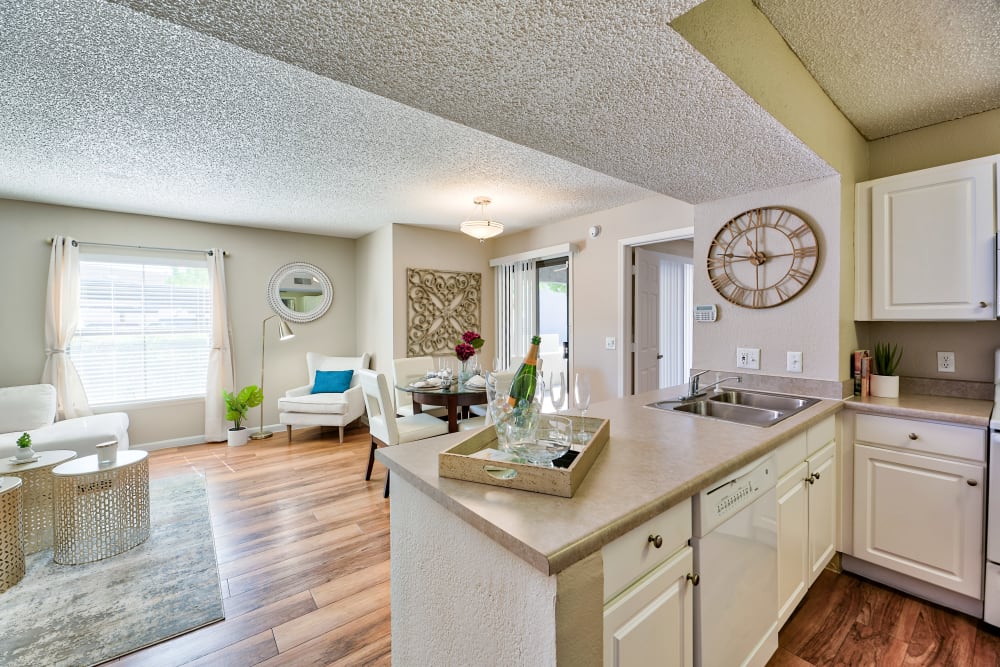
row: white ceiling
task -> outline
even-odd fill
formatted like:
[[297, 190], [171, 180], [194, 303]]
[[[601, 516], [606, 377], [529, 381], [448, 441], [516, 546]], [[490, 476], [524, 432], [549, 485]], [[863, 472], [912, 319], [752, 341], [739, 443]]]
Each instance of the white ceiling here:
[[0, 185], [2, 197], [358, 238], [389, 222], [452, 228], [475, 212], [471, 198], [482, 193], [494, 199], [489, 213], [515, 231], [665, 193], [691, 203], [831, 175], [833, 171], [667, 25], [698, 0], [472, 3], [462, 0], [344, 3], [327, 0], [244, 3], [240, 0], [183, 0], [114, 4], [96, 0], [10, 0], [0, 5]]
[[996, 0], [806, 0], [753, 0], [842, 112], [867, 139], [875, 139], [1000, 107], [1000, 1]]

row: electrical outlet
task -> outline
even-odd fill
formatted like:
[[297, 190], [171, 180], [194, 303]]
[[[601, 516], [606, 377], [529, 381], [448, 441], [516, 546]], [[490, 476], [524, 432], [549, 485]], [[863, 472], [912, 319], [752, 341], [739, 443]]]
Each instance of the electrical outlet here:
[[759, 370], [760, 366], [760, 348], [737, 348], [737, 355], [736, 368]]
[[955, 373], [955, 352], [937, 352], [937, 368], [938, 372], [949, 373]]
[[606, 350], [616, 350], [616, 337], [606, 337]]
[[789, 351], [785, 354], [787, 355], [786, 369], [788, 372], [799, 373], [803, 372], [802, 352]]

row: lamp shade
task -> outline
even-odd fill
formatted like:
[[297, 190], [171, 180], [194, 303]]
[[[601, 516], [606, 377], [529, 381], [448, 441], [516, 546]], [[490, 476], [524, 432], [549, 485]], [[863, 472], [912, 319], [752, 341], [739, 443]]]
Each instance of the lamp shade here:
[[279, 340], [284, 341], [289, 339], [294, 338], [295, 335], [288, 324], [284, 320], [280, 319], [278, 325], [279, 331]]
[[485, 220], [467, 220], [460, 223], [460, 230], [464, 233], [477, 239], [482, 240], [494, 237], [502, 233], [504, 229], [503, 224], [497, 221]]

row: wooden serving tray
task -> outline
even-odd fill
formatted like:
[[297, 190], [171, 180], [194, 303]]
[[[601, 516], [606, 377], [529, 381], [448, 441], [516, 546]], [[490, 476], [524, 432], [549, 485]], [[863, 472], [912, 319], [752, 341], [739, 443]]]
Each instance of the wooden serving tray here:
[[[583, 418], [587, 431], [594, 434], [585, 445], [574, 444], [575, 449], [583, 448], [567, 468], [553, 468], [524, 463], [491, 460], [471, 456], [485, 449], [497, 447], [497, 434], [492, 425], [475, 432], [456, 446], [439, 453], [439, 476], [571, 498], [609, 439], [610, 423], [607, 419]], [[579, 423], [580, 417], [572, 417], [574, 426]]]

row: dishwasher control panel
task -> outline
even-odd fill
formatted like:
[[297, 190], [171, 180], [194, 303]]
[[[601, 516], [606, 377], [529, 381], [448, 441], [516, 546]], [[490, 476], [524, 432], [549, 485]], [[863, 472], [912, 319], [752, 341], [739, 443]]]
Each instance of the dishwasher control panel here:
[[730, 517], [776, 486], [776, 480], [773, 457], [768, 456], [743, 468], [699, 493], [694, 499], [693, 510], [694, 521], [693, 530], [695, 536], [703, 536]]

